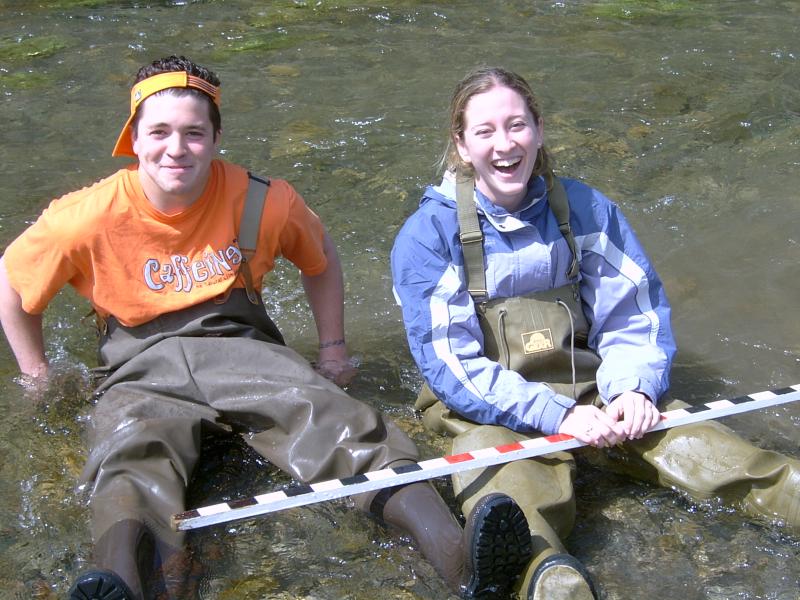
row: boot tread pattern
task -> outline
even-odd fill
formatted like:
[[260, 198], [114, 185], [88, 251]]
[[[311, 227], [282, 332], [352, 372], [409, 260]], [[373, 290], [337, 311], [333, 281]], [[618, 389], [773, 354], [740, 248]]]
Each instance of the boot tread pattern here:
[[69, 600], [132, 600], [132, 596], [129, 593], [126, 585], [115, 574], [105, 571], [94, 571], [80, 576], [73, 586], [69, 593]]
[[480, 600], [501, 598], [508, 595], [513, 585], [530, 559], [532, 553], [531, 538], [528, 524], [523, 512], [510, 497], [500, 494], [493, 494], [485, 499], [485, 503], [476, 511], [471, 553], [472, 565], [472, 577], [467, 586], [465, 597]]

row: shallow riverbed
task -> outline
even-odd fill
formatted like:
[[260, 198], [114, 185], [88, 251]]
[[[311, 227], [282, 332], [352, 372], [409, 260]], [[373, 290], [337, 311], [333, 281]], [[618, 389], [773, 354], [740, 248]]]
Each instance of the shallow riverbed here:
[[[426, 458], [448, 453], [446, 441], [428, 435], [410, 409], [420, 379], [406, 349], [400, 316], [391, 293], [388, 255], [396, 231], [415, 207], [424, 185], [435, 180], [450, 92], [464, 72], [477, 64], [500, 64], [526, 75], [543, 102], [545, 134], [562, 174], [581, 178], [618, 202], [638, 233], [667, 286], [680, 350], [673, 374], [673, 394], [691, 402], [732, 396], [800, 383], [800, 203], [800, 4], [787, 0], [648, 0], [381, 2], [214, 0], [200, 1], [0, 0], [0, 244], [7, 245], [56, 196], [91, 183], [125, 163], [109, 154], [127, 112], [129, 86], [137, 67], [163, 55], [180, 52], [215, 70], [223, 80], [223, 156], [256, 172], [290, 180], [324, 220], [338, 245], [346, 273], [349, 347], [363, 363], [352, 394], [390, 413], [419, 443]], [[800, 538], [777, 525], [748, 520], [734, 507], [702, 502], [596, 470], [582, 459], [578, 485], [578, 524], [567, 545], [589, 568], [606, 600], [796, 599], [800, 597]], [[59, 296], [45, 317], [47, 347], [58, 371], [50, 388], [31, 395], [16, 385], [14, 359], [4, 343], [0, 354], [0, 598], [62, 598], [75, 575], [86, 566], [90, 551], [84, 493], [76, 486], [85, 452], [80, 435], [89, 409], [86, 370], [94, 364], [94, 332], [82, 319], [90, 308], [69, 290]], [[337, 502], [201, 531], [192, 540], [210, 566], [203, 598], [215, 600], [277, 598], [445, 598], [449, 592], [406, 539]], [[238, 443], [216, 438], [207, 443], [207, 464], [192, 486], [193, 506], [265, 491], [290, 482]], [[281, 264], [266, 283], [264, 298], [290, 344], [313, 360], [314, 329], [295, 270]], [[726, 419], [726, 423], [762, 446], [799, 456], [800, 403]], [[450, 499], [447, 481], [437, 482]]]

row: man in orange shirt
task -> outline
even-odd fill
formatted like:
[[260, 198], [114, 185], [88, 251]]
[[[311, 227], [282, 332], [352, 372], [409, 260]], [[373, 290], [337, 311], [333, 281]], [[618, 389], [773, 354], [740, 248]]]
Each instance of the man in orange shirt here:
[[[215, 158], [221, 130], [219, 79], [211, 72], [182, 57], [171, 56], [141, 68], [131, 91], [130, 115], [115, 146], [114, 155], [137, 157], [138, 161], [91, 186], [53, 201], [37, 221], [9, 246], [0, 262], [0, 321], [23, 374], [33, 378], [46, 378], [48, 365], [43, 346], [42, 313], [60, 288], [69, 283], [94, 306], [100, 328], [100, 381], [89, 433], [90, 450], [83, 477], [90, 485], [95, 568], [79, 576], [69, 593], [72, 599], [110, 598], [195, 597], [197, 592], [177, 574], [186, 567], [183, 534], [172, 529], [169, 517], [184, 510], [185, 488], [199, 457], [201, 426], [243, 433], [246, 443], [297, 480], [310, 483], [417, 461], [415, 444], [379, 412], [347, 395], [341, 388], [352, 376], [344, 339], [342, 273], [335, 247], [318, 217], [286, 181], [257, 179], [241, 168]], [[508, 496], [491, 495], [470, 513], [463, 530], [430, 483], [422, 482], [355, 497], [356, 504], [406, 531], [453, 590], [465, 597], [498, 597], [512, 585], [504, 573], [518, 573], [530, 555], [530, 540], [524, 515]], [[280, 255], [297, 265], [319, 334], [318, 372], [288, 347], [267, 314], [260, 294], [262, 279]], [[141, 565], [161, 564], [160, 573]]]

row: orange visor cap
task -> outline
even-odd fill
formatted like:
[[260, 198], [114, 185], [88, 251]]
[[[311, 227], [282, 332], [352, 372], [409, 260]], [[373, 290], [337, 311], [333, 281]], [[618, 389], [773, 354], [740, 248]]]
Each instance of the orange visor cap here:
[[171, 88], [192, 88], [200, 90], [209, 96], [219, 108], [220, 104], [220, 89], [201, 78], [182, 71], [161, 73], [145, 79], [135, 84], [131, 89], [130, 106], [130, 114], [120, 134], [112, 152], [112, 156], [127, 156], [136, 157], [132, 144], [132, 137], [131, 126], [138, 107], [148, 97], [163, 90]]

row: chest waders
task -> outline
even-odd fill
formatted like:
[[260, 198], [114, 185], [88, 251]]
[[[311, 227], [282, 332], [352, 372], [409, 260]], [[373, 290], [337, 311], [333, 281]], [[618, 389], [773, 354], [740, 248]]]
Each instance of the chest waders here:
[[[509, 298], [487, 299], [483, 237], [474, 200], [474, 182], [459, 175], [456, 184], [456, 198], [467, 288], [473, 300], [484, 340], [483, 352], [486, 357], [519, 374], [527, 380], [543, 383], [555, 391], [584, 403], [599, 402], [595, 376], [601, 360], [588, 346], [589, 325], [581, 305], [578, 286], [580, 255], [569, 221], [569, 205], [562, 183], [548, 172], [548, 202], [571, 253], [572, 258], [566, 274], [571, 283], [557, 288]], [[440, 418], [455, 415], [441, 405], [426, 384], [420, 393], [414, 408], [431, 414], [430, 420], [436, 422], [435, 429], [455, 435], [464, 431], [464, 418]]]
[[281, 345], [285, 344], [283, 337], [266, 312], [261, 296], [255, 288], [249, 264], [256, 251], [262, 215], [270, 180], [250, 175], [238, 236], [238, 245], [242, 255], [234, 281], [241, 278], [245, 288], [234, 288], [233, 282], [228, 290], [216, 298], [185, 309], [162, 315], [135, 327], [128, 327], [121, 324], [112, 316], [104, 318], [95, 315], [100, 336], [98, 351], [99, 368], [92, 370], [98, 378], [107, 376], [128, 361], [159, 342], [170, 337], [225, 336], [250, 338]]
[[[680, 489], [699, 499], [718, 498], [739, 504], [750, 514], [784, 521], [800, 532], [800, 461], [754, 447], [719, 422], [708, 421], [655, 433], [605, 451], [582, 452], [594, 464], [662, 486]], [[482, 301], [486, 294], [482, 237], [473, 198], [473, 182], [457, 179], [457, 202], [469, 292], [474, 300], [485, 342], [484, 355], [532, 380], [545, 382], [557, 392], [575, 398], [580, 402], [601, 405], [594, 378], [601, 359], [586, 346], [588, 325], [580, 305], [576, 282], [560, 288], [516, 298]], [[497, 491], [511, 496], [523, 510], [530, 525], [534, 557], [520, 581], [520, 598], [539, 598], [534, 589], [542, 583], [541, 572], [553, 562], [570, 562], [563, 541], [574, 528], [575, 512], [574, 479], [576, 467], [574, 457], [566, 451], [524, 460], [479, 470], [468, 471], [452, 475], [454, 492], [465, 514], [483, 496]], [[519, 433], [501, 426], [475, 424], [443, 406], [425, 384], [415, 405], [422, 412], [426, 428], [453, 436], [452, 454], [517, 442], [538, 435]], [[564, 190], [557, 178], [548, 175], [548, 201], [574, 257], [567, 273], [570, 280], [576, 281], [580, 258], [569, 224], [569, 210]], [[592, 593], [579, 569], [566, 569], [558, 587], [569, 592], [569, 598], [592, 598]], [[669, 411], [689, 405], [678, 400], [670, 400], [662, 408]]]
[[[393, 423], [374, 408], [356, 400], [313, 370], [307, 361], [284, 345], [283, 337], [266, 312], [248, 269], [255, 250], [267, 183], [252, 177], [238, 240], [245, 260], [238, 271], [246, 286], [193, 307], [169, 313], [135, 327], [125, 327], [112, 317], [106, 320], [101, 331], [98, 399], [88, 430], [90, 451], [82, 478], [91, 485], [92, 531], [97, 566], [120, 575], [136, 600], [162, 596], [152, 592], [160, 585], [168, 587], [165, 597], [186, 600], [196, 599], [198, 578], [192, 578], [182, 532], [173, 531], [170, 517], [185, 510], [185, 489], [200, 457], [202, 431], [209, 428], [237, 434], [260, 455], [301, 483], [351, 477], [361, 473], [418, 461], [416, 445]], [[355, 496], [354, 503], [410, 535], [437, 572], [457, 590], [465, 571], [465, 544], [462, 528], [432, 485], [427, 481]], [[507, 520], [482, 520], [477, 527], [491, 538], [500, 537]], [[511, 557], [518, 557], [525, 541], [518, 535]], [[161, 567], [153, 572], [154, 555]], [[483, 584], [488, 572], [474, 581]]]
[[548, 174], [549, 206], [569, 247], [572, 258], [566, 274], [571, 283], [561, 287], [517, 297], [487, 300], [484, 265], [483, 238], [473, 197], [473, 180], [459, 179], [457, 183], [457, 201], [461, 239], [467, 277], [468, 290], [474, 301], [484, 340], [484, 355], [521, 375], [527, 380], [544, 383], [559, 393], [580, 401], [595, 399], [597, 390], [595, 376], [601, 360], [588, 346], [589, 325], [582, 308], [577, 279], [579, 274], [580, 256], [569, 221], [569, 206], [566, 194], [560, 181]]

